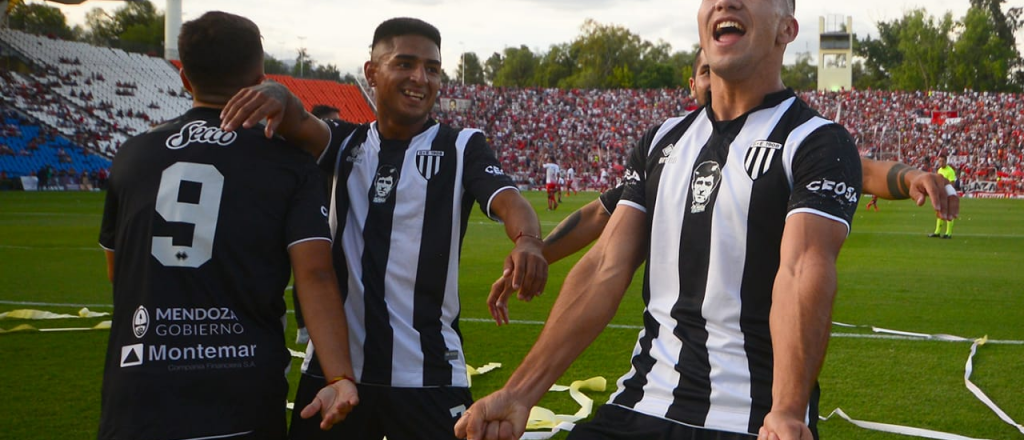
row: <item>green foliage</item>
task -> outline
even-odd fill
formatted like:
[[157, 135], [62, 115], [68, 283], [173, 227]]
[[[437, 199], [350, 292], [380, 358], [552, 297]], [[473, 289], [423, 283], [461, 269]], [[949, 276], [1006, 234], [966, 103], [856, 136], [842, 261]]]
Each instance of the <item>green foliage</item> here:
[[459, 64], [456, 71], [456, 79], [467, 84], [485, 84], [484, 69], [477, 54], [473, 52], [465, 52], [460, 57]]
[[133, 2], [127, 2], [122, 6], [116, 9], [113, 15], [109, 15], [102, 8], [94, 8], [86, 14], [86, 23], [88, 30], [83, 36], [86, 41], [94, 45], [114, 47], [132, 52], [145, 53], [153, 55], [163, 55], [164, 23], [164, 14], [158, 12], [153, 4], [148, 0], [142, 0]]
[[782, 69], [782, 78], [783, 82], [786, 86], [798, 91], [817, 90], [817, 64], [813, 62], [810, 52], [799, 53], [794, 65], [784, 65]]
[[267, 74], [281, 74], [290, 75], [291, 73], [289, 68], [281, 61], [269, 54], [265, 53], [264, 56], [264, 72]]
[[502, 62], [500, 70], [498, 70], [493, 82], [493, 86], [504, 87], [525, 87], [533, 85], [533, 79], [539, 63], [537, 58], [527, 46], [522, 45], [519, 47], [509, 47], [504, 50], [504, 54], [501, 58]]
[[[926, 239], [935, 224], [931, 210], [906, 201], [880, 201], [880, 212], [859, 210], [838, 262], [839, 288], [833, 315], [834, 321], [933, 334], [941, 333], [1006, 340], [1024, 340], [1024, 297], [1019, 293], [1024, 280], [1018, 267], [1024, 259], [1024, 233], [1021, 229], [1022, 201], [964, 199], [954, 240]], [[965, 388], [962, 375], [970, 344], [912, 340], [886, 340], [852, 337], [873, 335], [869, 329], [834, 328], [821, 378], [823, 414], [840, 407], [857, 419], [939, 430], [976, 438], [1009, 439], [1021, 435], [974, 398]], [[29, 193], [0, 191], [0, 301], [14, 301], [100, 305], [92, 310], [111, 311], [101, 305], [111, 303], [102, 250], [95, 244], [102, 212], [103, 193]], [[107, 331], [85, 332], [17, 333], [0, 335], [0, 359], [4, 359], [0, 398], [1, 439], [41, 440], [94, 437], [99, 421], [100, 388]], [[541, 327], [528, 321], [544, 321], [568, 271], [580, 254], [551, 266], [547, 292], [529, 303], [510, 302], [512, 318], [521, 321], [499, 329], [489, 322], [485, 299], [511, 245], [501, 225], [486, 219], [474, 208], [461, 257], [462, 328], [468, 362], [474, 366], [500, 361], [503, 367], [473, 380], [473, 394], [478, 399], [503, 385], [537, 337]], [[607, 400], [618, 377], [627, 372], [643, 311], [639, 271], [611, 323], [621, 327], [608, 327], [557, 382], [561, 384], [602, 375], [610, 382], [605, 392], [588, 394], [599, 404]], [[1024, 400], [1019, 389], [1024, 380], [1024, 346], [987, 344], [979, 348], [972, 380], [1017, 422], [1024, 420]], [[544, 211], [545, 197], [542, 192], [526, 192], [547, 233], [565, 216], [597, 197], [592, 193], [567, 198], [557, 211]], [[819, 424], [823, 439], [901, 440], [907, 437], [867, 431], [836, 418]], [[540, 404], [562, 414], [573, 414], [579, 407], [564, 393], [549, 393]], [[30, 323], [39, 327], [81, 327], [95, 325], [101, 318]], [[300, 364], [295, 359], [288, 376], [294, 393]], [[78, 307], [30, 306], [60, 313], [76, 312]], [[26, 321], [0, 320], [0, 328], [9, 329]], [[0, 302], [0, 312], [27, 307]], [[294, 321], [289, 320], [288, 341], [294, 340]]]
[[69, 40], [74, 39], [74, 34], [67, 24], [65, 15], [58, 8], [38, 3], [18, 3], [11, 12], [8, 18], [10, 28], [30, 33], [42, 35], [53, 35], [59, 38]]
[[[334, 64], [321, 65], [311, 58], [306, 48], [299, 48], [295, 61], [289, 72], [284, 72], [294, 77], [316, 79], [329, 80], [343, 83], [340, 71]], [[267, 62], [265, 58], [265, 67], [267, 66]]]
[[924, 8], [907, 11], [900, 19], [877, 23], [879, 38], [855, 38], [855, 54], [865, 59], [863, 65], [855, 68], [854, 87], [896, 90], [929, 90], [960, 91], [967, 88], [979, 91], [1019, 92], [1024, 84], [1024, 62], [1017, 48], [1015, 34], [1024, 24], [1021, 7], [1013, 7], [1004, 12], [1002, 6], [1006, 0], [971, 0], [971, 7], [965, 16], [955, 21], [949, 11], [940, 18], [932, 17]]
[[501, 54], [495, 51], [484, 63], [484, 74], [485, 80], [492, 85], [497, 78], [498, 71], [499, 72], [503, 65], [503, 58]]

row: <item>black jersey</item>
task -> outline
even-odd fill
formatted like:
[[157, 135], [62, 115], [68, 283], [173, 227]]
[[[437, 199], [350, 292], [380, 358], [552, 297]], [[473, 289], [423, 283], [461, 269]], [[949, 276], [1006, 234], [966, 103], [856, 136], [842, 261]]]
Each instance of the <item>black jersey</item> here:
[[284, 292], [291, 274], [288, 247], [305, 240], [330, 240], [323, 180], [312, 157], [277, 140], [266, 140], [260, 127], [228, 133], [219, 130], [219, 109], [194, 108], [183, 116], [126, 142], [114, 158], [99, 243], [115, 253], [114, 313], [105, 366], [99, 439], [178, 439], [250, 436], [257, 438], [284, 438], [287, 385], [284, 373], [290, 359], [284, 343]]
[[[634, 151], [625, 174], [621, 204], [646, 212], [650, 245], [642, 293], [646, 304], [643, 331], [639, 336], [632, 360], [632, 370], [622, 377], [610, 403], [696, 427], [756, 435], [771, 405], [773, 363], [769, 316], [773, 283], [780, 264], [780, 246], [787, 217], [796, 213], [810, 213], [850, 225], [859, 199], [862, 178], [858, 152], [847, 130], [821, 117], [789, 91], [768, 95], [762, 105], [733, 121], [719, 123], [707, 109], [668, 121], [648, 132]], [[816, 417], [816, 402], [812, 401], [807, 422], [814, 424]]]
[[[411, 388], [445, 386], [469, 387], [459, 326], [458, 262], [469, 215], [475, 202], [490, 217], [490, 203], [499, 192], [517, 189], [503, 172], [480, 130], [459, 130], [431, 121], [423, 131], [407, 142], [381, 140], [376, 123], [361, 126], [341, 123], [332, 125], [332, 142], [320, 159], [320, 166], [333, 176], [330, 223], [335, 239], [333, 256], [343, 294], [348, 321], [352, 362], [358, 383]], [[315, 376], [321, 374], [310, 343], [303, 372]]]

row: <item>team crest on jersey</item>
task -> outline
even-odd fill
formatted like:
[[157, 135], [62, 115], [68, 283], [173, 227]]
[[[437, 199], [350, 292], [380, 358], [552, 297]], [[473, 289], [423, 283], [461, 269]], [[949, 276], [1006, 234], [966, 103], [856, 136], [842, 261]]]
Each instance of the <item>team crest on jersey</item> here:
[[397, 168], [391, 165], [383, 165], [378, 168], [374, 181], [374, 191], [372, 197], [372, 202], [378, 204], [385, 203], [397, 184], [399, 178], [399, 174]]
[[440, 171], [441, 162], [444, 155], [444, 151], [428, 150], [416, 151], [416, 167], [420, 175], [429, 180]]
[[659, 159], [659, 164], [671, 163], [675, 163], [676, 159], [672, 157], [672, 155], [676, 148], [674, 144], [670, 144], [662, 149], [662, 155], [664, 156]]
[[693, 174], [693, 178], [691, 183], [692, 203], [690, 209], [690, 213], [703, 213], [706, 209], [722, 179], [721, 165], [714, 161], [706, 161], [698, 165]]
[[765, 140], [760, 140], [753, 143], [747, 150], [744, 163], [748, 175], [753, 181], [767, 173], [773, 162], [774, 155], [782, 148], [782, 144]]
[[133, 333], [136, 338], [142, 338], [147, 333], [150, 321], [148, 311], [144, 306], [140, 305], [133, 315], [132, 321]]

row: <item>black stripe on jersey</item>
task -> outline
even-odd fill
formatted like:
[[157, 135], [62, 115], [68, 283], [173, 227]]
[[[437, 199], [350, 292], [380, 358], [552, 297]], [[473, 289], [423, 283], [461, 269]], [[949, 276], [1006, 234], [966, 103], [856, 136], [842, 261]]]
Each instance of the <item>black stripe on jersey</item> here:
[[[430, 157], [440, 162], [439, 170], [428, 179], [424, 209], [420, 251], [418, 262], [414, 301], [413, 326], [419, 335], [424, 358], [423, 371], [423, 385], [428, 386], [452, 385], [452, 366], [447, 357], [449, 349], [445, 344], [441, 320], [447, 281], [446, 275], [449, 269], [453, 215], [452, 211], [456, 180], [454, 176], [457, 172], [457, 153], [455, 145], [458, 132], [445, 125], [441, 125], [430, 150], [443, 152], [444, 156]], [[445, 250], [441, 253], [431, 254], [430, 250]]]
[[[692, 390], [696, 395], [690, 397], [697, 405], [680, 405], [678, 399], [671, 405], [665, 415], [671, 419], [703, 424], [710, 407], [711, 385], [710, 377], [711, 369], [707, 345], [708, 333], [702, 313], [707, 287], [710, 252], [703, 251], [711, 248], [712, 220], [719, 191], [712, 191], [703, 212], [694, 213], [690, 207], [694, 205], [694, 192], [690, 190], [684, 207], [683, 228], [679, 249], [679, 284], [680, 294], [671, 314], [677, 323], [676, 332], [688, 335], [680, 348], [678, 370], [680, 374], [678, 390]], [[746, 115], [727, 123], [715, 123], [715, 129], [694, 163], [693, 175], [701, 164], [710, 161], [716, 162], [720, 173], [725, 169], [730, 147], [734, 138], [746, 123]]]
[[[693, 123], [700, 112], [692, 112], [655, 143], [656, 136], [661, 126], [652, 127], [635, 147], [633, 154], [640, 154], [645, 164], [645, 191], [647, 214], [647, 231], [651, 230], [653, 219], [652, 213], [656, 206], [657, 194], [657, 183], [660, 179], [662, 167], [660, 161], [662, 149], [678, 140]], [[643, 398], [643, 389], [648, 383], [648, 375], [656, 362], [650, 354], [654, 340], [659, 337], [659, 326], [654, 317], [645, 310], [643, 318], [645, 334], [638, 342], [641, 351], [630, 360], [637, 373], [623, 382], [622, 391], [613, 401], [617, 404], [632, 408]], [[644, 304], [650, 304], [650, 268], [645, 268], [642, 293]], [[651, 243], [648, 239], [646, 261], [650, 261]], [[622, 190], [618, 192], [617, 197], [621, 196], [626, 187], [620, 186]]]
[[[759, 216], [748, 216], [745, 258], [741, 292], [740, 328], [744, 335], [744, 347], [747, 357], [751, 381], [751, 412], [747, 432], [758, 432], [772, 404], [772, 385], [773, 369], [770, 330], [768, 319], [774, 282], [765, 284], [764, 280], [774, 280], [780, 263], [780, 248], [791, 191], [782, 163], [784, 155], [776, 154], [772, 161], [776, 162], [767, 173], [752, 182], [749, 212], [757, 212]], [[797, 101], [781, 118], [767, 140], [784, 145], [792, 129], [818, 115]]]
[[[361, 260], [363, 270], [362, 281], [364, 289], [366, 335], [364, 345], [365, 364], [362, 371], [361, 383], [391, 384], [394, 336], [394, 330], [390, 323], [390, 315], [385, 297], [385, 280], [387, 273], [390, 246], [376, 246], [366, 245]], [[387, 243], [391, 241], [396, 200], [395, 189], [405, 174], [402, 167], [408, 143], [404, 143], [404, 148], [382, 139], [377, 175], [373, 179], [377, 181], [380, 171], [390, 166], [395, 171], [392, 189], [381, 203], [375, 202], [376, 190], [376, 181], [369, 186], [367, 197], [370, 202], [363, 234], [364, 243]]]
[[[336, 216], [336, 226], [332, 231], [334, 238], [332, 245], [332, 260], [343, 304], [348, 295], [348, 279], [349, 275], [348, 266], [343, 263], [346, 259], [343, 247], [341, 233], [345, 230], [350, 203], [347, 187], [347, 183], [353, 167], [353, 163], [347, 160], [352, 154], [352, 150], [362, 145], [366, 138], [368, 131], [367, 125], [357, 127], [346, 143], [340, 144], [336, 153], [330, 149], [320, 163], [321, 170], [329, 174], [328, 182], [333, 182], [333, 191], [329, 192], [332, 198], [333, 208], [332, 214]], [[308, 361], [304, 374], [320, 377], [324, 376], [314, 349]]]

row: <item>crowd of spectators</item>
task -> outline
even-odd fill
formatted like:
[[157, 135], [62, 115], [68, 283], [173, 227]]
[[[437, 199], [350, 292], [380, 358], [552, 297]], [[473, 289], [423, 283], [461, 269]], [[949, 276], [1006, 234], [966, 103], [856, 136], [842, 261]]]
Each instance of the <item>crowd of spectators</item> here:
[[[551, 154], [563, 169], [573, 166], [581, 186], [600, 189], [599, 176], [605, 171], [613, 180], [620, 178], [628, 151], [646, 129], [670, 117], [683, 115], [697, 106], [685, 90], [572, 90], [525, 88], [502, 88], [473, 85], [450, 84], [443, 87], [435, 117], [456, 127], [479, 128], [486, 133], [504, 168], [519, 184], [533, 188], [544, 185], [542, 163]], [[937, 156], [946, 155], [961, 177], [958, 183], [963, 191], [995, 191], [1024, 193], [1024, 97], [1019, 94], [1002, 94], [967, 91], [962, 93], [866, 91], [804, 92], [799, 95], [826, 117], [841, 122], [856, 139], [863, 154], [880, 160], [898, 160], [926, 170], [934, 170]]]

